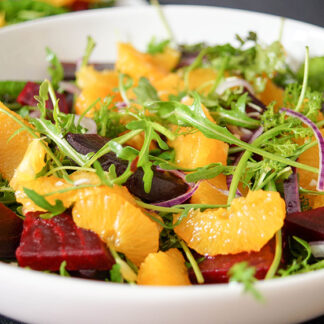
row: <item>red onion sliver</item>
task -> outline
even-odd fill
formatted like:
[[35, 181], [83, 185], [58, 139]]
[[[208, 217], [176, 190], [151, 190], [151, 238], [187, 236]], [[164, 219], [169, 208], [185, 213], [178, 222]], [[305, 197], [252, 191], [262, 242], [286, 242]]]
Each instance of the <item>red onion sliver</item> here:
[[314, 257], [319, 258], [324, 258], [324, 241], [315, 241], [313, 242], [309, 242], [309, 243], [311, 250], [312, 253]]
[[293, 167], [293, 172], [289, 177], [287, 180], [285, 180], [283, 184], [284, 188], [284, 198], [285, 198], [287, 214], [289, 214], [301, 211], [299, 195], [299, 189], [298, 178], [295, 167], [294, 169]]
[[245, 88], [254, 95], [254, 91], [252, 86], [245, 80], [240, 78], [234, 77], [228, 77], [230, 78], [226, 78], [225, 81], [218, 85], [218, 86], [216, 89], [216, 93], [220, 95], [224, 93], [227, 89], [234, 87], [238, 87], [241, 86]]
[[317, 190], [320, 191], [324, 191], [324, 169], [323, 165], [324, 161], [323, 156], [324, 143], [324, 139], [320, 131], [316, 125], [309, 119], [301, 113], [287, 108], [281, 108], [280, 110], [281, 112], [285, 112], [287, 115], [292, 116], [297, 118], [312, 129], [316, 138], [318, 142], [319, 154], [319, 172], [317, 184]]
[[200, 184], [200, 181], [193, 185], [195, 186], [190, 187], [190, 190], [183, 194], [167, 201], [156, 203], [155, 203], [152, 205], [163, 207], [172, 207], [172, 206], [181, 204], [189, 199], [194, 193], [198, 188]]
[[72, 94], [79, 95], [81, 91], [76, 85], [70, 82], [65, 81], [61, 81], [59, 84], [60, 88], [65, 91]]
[[[97, 134], [97, 126], [94, 120], [90, 118], [84, 117], [83, 117], [80, 123], [81, 126], [87, 129], [86, 135], [87, 134]], [[80, 117], [79, 115], [75, 115], [74, 121], [75, 125], [77, 125], [79, 121]]]

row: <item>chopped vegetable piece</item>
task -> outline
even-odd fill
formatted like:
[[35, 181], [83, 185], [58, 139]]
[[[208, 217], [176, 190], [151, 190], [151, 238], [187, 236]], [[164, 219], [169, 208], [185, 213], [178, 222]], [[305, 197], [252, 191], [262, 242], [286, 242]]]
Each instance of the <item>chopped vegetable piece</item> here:
[[81, 270], [86, 269], [107, 270], [111, 268], [114, 263], [113, 259], [105, 245], [96, 234], [88, 230], [78, 228], [73, 221], [71, 216], [65, 213], [50, 219], [44, 219], [40, 217], [42, 213], [28, 213], [24, 222], [24, 227], [20, 244], [17, 250], [16, 254], [18, 262], [21, 267], [29, 267], [36, 270], [42, 270], [59, 271], [62, 261], [66, 261], [66, 270]]
[[284, 229], [286, 234], [293, 235], [305, 240], [308, 241], [324, 240], [324, 207], [320, 207], [312, 210], [307, 210], [307, 211], [291, 213], [286, 216], [285, 225]]
[[[144, 173], [142, 168], [137, 168], [133, 175], [129, 177], [125, 184], [129, 191], [133, 194], [147, 202], [157, 202], [166, 201], [183, 194], [187, 192], [188, 186], [182, 179], [169, 172], [165, 172], [157, 171], [155, 167], [152, 167], [154, 173], [151, 190], [148, 194], [144, 189], [143, 177]], [[67, 136], [67, 141], [74, 147], [76, 151], [82, 154], [87, 154], [91, 152], [96, 152], [106, 144], [109, 140], [101, 136], [92, 134], [75, 134], [69, 133]], [[100, 158], [99, 160], [104, 170], [108, 170], [111, 165], [115, 165], [117, 177], [124, 173], [128, 165], [127, 161], [118, 158], [115, 153], [109, 152]]]
[[171, 249], [165, 252], [152, 253], [148, 255], [142, 264], [139, 270], [138, 278], [137, 283], [140, 285], [177, 286], [180, 285], [190, 285], [187, 268], [186, 267], [184, 258], [179, 250], [175, 249]]
[[[228, 272], [234, 264], [246, 261], [251, 266], [255, 267], [256, 271], [255, 276], [258, 279], [264, 279], [264, 278], [272, 263], [274, 257], [275, 247], [274, 240], [272, 240], [267, 244], [258, 252], [253, 252], [249, 253], [245, 252], [237, 254], [220, 255], [212, 256], [207, 256], [203, 261], [199, 263], [199, 267], [202, 273], [206, 283], [225, 283], [229, 281], [229, 277]], [[189, 272], [190, 278], [194, 283], [195, 279], [195, 276], [191, 268]]]
[[[33, 82], [27, 82], [24, 88], [21, 92], [17, 98], [17, 102], [21, 104], [22, 105], [26, 105], [34, 107], [36, 107], [38, 103], [35, 97], [39, 95], [40, 84]], [[56, 96], [59, 101], [59, 108], [61, 112], [65, 113], [69, 113], [70, 111], [69, 107], [67, 103], [64, 95], [56, 92]], [[53, 104], [52, 102], [49, 98], [46, 102], [46, 108], [53, 110]]]
[[16, 248], [18, 247], [22, 230], [23, 224], [22, 219], [17, 216], [13, 211], [4, 205], [5, 204], [0, 203], [0, 259], [14, 259], [15, 255]]
[[222, 208], [216, 209], [208, 209], [204, 211], [194, 210], [190, 211], [187, 217], [179, 225], [175, 227], [175, 232], [193, 249], [200, 254], [213, 256], [220, 254], [234, 254], [244, 252], [260, 251], [263, 246], [267, 243], [282, 226], [285, 216], [285, 204], [279, 193], [259, 190], [257, 191], [250, 191], [246, 197], [237, 198], [233, 200], [228, 210]]

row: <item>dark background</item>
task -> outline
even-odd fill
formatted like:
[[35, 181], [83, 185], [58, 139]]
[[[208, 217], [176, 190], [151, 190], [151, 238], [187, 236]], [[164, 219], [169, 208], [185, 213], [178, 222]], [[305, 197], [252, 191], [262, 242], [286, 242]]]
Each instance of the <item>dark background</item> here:
[[[232, 8], [242, 9], [267, 13], [282, 16], [299, 20], [318, 25], [324, 27], [324, 0], [199, 0], [191, 0], [177, 1], [159, 0], [160, 4], [178, 4], [201, 5], [209, 5]], [[5, 318], [0, 315], [0, 324], [17, 324], [18, 322]], [[308, 322], [307, 324], [324, 324], [324, 316], [321, 317]], [[19, 307], [17, 307], [17, 311], [19, 311]], [[5, 299], [5, 296], [1, 297]]]

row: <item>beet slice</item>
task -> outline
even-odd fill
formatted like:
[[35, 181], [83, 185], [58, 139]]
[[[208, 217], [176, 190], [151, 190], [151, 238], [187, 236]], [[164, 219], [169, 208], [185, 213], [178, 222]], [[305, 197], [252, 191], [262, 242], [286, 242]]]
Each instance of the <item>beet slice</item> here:
[[18, 247], [23, 227], [23, 223], [22, 219], [17, 216], [14, 212], [4, 205], [5, 204], [0, 203], [0, 259], [15, 259], [15, 253], [17, 247]]
[[43, 219], [39, 217], [40, 213], [36, 212], [34, 213], [28, 213], [25, 220], [20, 244], [16, 252], [17, 261], [21, 267], [29, 267], [35, 270], [43, 270], [58, 271], [63, 260], [67, 262], [66, 269], [71, 271], [92, 269], [99, 270], [110, 270], [115, 261], [108, 251], [105, 244], [101, 241], [98, 235], [91, 231], [79, 228], [75, 224], [71, 216], [67, 212], [49, 219]]
[[[36, 107], [38, 102], [34, 97], [39, 95], [39, 90], [40, 86], [38, 83], [32, 82], [27, 82], [25, 86], [17, 98], [17, 102], [21, 104], [22, 105], [26, 105], [34, 107]], [[64, 95], [56, 92], [57, 99], [59, 99], [59, 108], [61, 112], [65, 113], [69, 113], [70, 111], [69, 107]], [[46, 107], [51, 110], [53, 110], [53, 106], [52, 102], [49, 98], [46, 102]]]
[[[276, 241], [272, 240], [267, 244], [258, 252], [253, 252], [249, 253], [245, 252], [237, 254], [211, 256], [207, 256], [199, 265], [199, 267], [205, 280], [205, 284], [220, 283], [226, 283], [229, 281], [228, 272], [233, 265], [244, 261], [248, 262], [250, 266], [254, 266], [256, 268], [256, 272], [255, 277], [258, 279], [264, 279], [264, 278], [272, 263], [274, 257], [275, 251], [275, 242]], [[189, 275], [192, 282], [196, 283], [196, 279], [194, 273], [190, 268]]]
[[294, 235], [298, 237], [307, 241], [319, 241], [324, 240], [324, 207], [319, 208], [301, 212], [297, 212], [291, 213], [286, 216], [284, 230], [287, 235]]
[[[147, 202], [157, 202], [166, 201], [178, 196], [187, 192], [189, 188], [187, 184], [180, 178], [169, 172], [162, 172], [153, 167], [154, 176], [153, 177], [151, 190], [148, 194], [144, 190], [143, 176], [144, 174], [142, 168], [136, 169], [133, 175], [126, 181], [125, 185], [132, 194]], [[96, 134], [76, 134], [68, 133], [66, 137], [67, 141], [73, 146], [76, 151], [82, 154], [86, 154], [97, 151], [110, 140]], [[116, 168], [116, 173], [118, 176], [125, 172], [128, 162], [117, 157], [114, 152], [109, 152], [99, 159], [100, 162], [104, 170], [108, 170], [111, 165], [114, 164]]]

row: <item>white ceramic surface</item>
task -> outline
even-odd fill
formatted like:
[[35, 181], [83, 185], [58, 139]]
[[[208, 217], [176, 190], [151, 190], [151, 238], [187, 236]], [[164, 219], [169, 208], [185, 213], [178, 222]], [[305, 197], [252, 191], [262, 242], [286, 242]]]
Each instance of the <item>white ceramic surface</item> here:
[[[30, 323], [159, 323], [295, 323], [324, 314], [324, 270], [287, 278], [258, 283], [257, 287], [265, 297], [265, 303], [261, 304], [255, 301], [250, 295], [242, 294], [242, 288], [238, 285], [215, 285], [174, 288], [144, 287], [120, 285], [59, 277], [17, 268], [0, 263], [0, 313]], [[84, 49], [87, 35], [92, 35], [98, 44], [93, 57], [95, 61], [113, 61], [116, 54], [115, 42], [119, 40], [129, 40], [142, 49], [153, 35], [165, 37], [166, 33], [155, 11], [147, 7], [138, 8], [118, 8], [66, 15], [10, 27], [0, 30], [0, 79], [39, 79], [46, 76], [45, 45], [50, 47], [64, 60], [74, 60], [79, 58]], [[280, 18], [267, 15], [228, 9], [185, 6], [167, 6], [165, 12], [179, 42], [190, 42], [207, 41], [211, 43], [221, 43], [233, 40], [235, 33], [243, 34], [250, 30], [257, 31], [260, 38], [266, 42], [274, 41], [279, 36]], [[324, 55], [324, 29], [291, 20], [286, 20], [283, 37], [283, 42], [292, 58], [302, 61], [305, 45], [309, 45], [313, 55]]]

